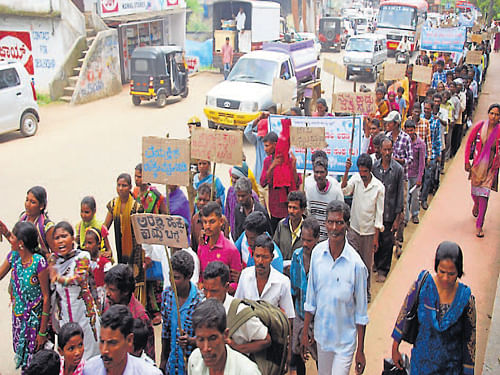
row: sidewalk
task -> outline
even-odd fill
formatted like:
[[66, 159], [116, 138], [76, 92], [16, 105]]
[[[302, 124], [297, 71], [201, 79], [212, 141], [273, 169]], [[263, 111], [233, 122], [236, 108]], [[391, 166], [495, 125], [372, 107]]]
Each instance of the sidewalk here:
[[[384, 358], [391, 356], [392, 339], [391, 335], [395, 321], [408, 289], [422, 269], [433, 270], [435, 252], [439, 243], [445, 240], [452, 240], [460, 245], [464, 253], [464, 275], [461, 281], [470, 286], [476, 299], [477, 318], [476, 375], [482, 371], [500, 267], [500, 197], [498, 193], [492, 192], [484, 227], [485, 237], [480, 239], [475, 236], [475, 221], [471, 213], [472, 203], [470, 196], [470, 186], [464, 167], [464, 141], [459, 152], [448, 168], [437, 193], [401, 256], [369, 310], [370, 322], [367, 327], [365, 347], [367, 362], [365, 374], [377, 375], [382, 372]], [[500, 55], [492, 53], [490, 65], [475, 117], [475, 122], [486, 119], [489, 105], [500, 100], [495, 94], [495, 87], [500, 86]], [[410, 346], [402, 342], [401, 351], [409, 354]]]

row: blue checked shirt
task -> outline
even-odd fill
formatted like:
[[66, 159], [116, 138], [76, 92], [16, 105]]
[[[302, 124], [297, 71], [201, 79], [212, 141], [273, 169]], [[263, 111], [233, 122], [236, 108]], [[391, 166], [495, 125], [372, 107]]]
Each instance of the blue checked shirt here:
[[294, 299], [294, 304], [296, 315], [300, 317], [303, 321], [305, 314], [304, 310], [304, 306], [306, 299], [306, 294], [307, 290], [308, 280], [305, 269], [303, 258], [303, 247], [295, 250], [292, 256], [291, 264], [290, 269], [291, 291], [292, 296]]
[[[165, 373], [171, 375], [183, 375], [187, 373], [184, 362], [183, 354], [188, 358], [194, 348], [188, 344], [187, 350], [183, 353], [182, 349], [178, 343], [180, 335], [178, 327], [175, 299], [172, 287], [167, 287], [162, 294], [162, 316], [163, 320], [162, 331], [162, 339], [168, 340], [170, 344], [170, 352], [166, 366]], [[194, 331], [191, 318], [195, 308], [204, 298], [203, 293], [196, 288], [195, 284], [191, 283], [191, 286], [188, 298], [180, 308], [181, 327], [188, 336], [193, 337]]]
[[434, 160], [441, 155], [442, 145], [441, 138], [442, 140], [441, 133], [441, 123], [439, 119], [439, 114], [432, 114], [430, 121], [429, 119], [430, 127], [431, 139], [432, 147], [431, 160]]
[[367, 283], [368, 271], [359, 255], [346, 240], [344, 248], [340, 256], [334, 261], [330, 253], [329, 242], [325, 240], [317, 245], [312, 253], [306, 297], [304, 309], [314, 315], [314, 336], [323, 351], [331, 351], [341, 355], [352, 356], [356, 349], [357, 330], [356, 325], [367, 325], [369, 320], [367, 314]]

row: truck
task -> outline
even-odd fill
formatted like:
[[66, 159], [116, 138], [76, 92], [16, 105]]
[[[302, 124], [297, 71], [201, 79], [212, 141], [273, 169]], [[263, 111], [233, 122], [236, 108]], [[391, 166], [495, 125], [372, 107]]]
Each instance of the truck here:
[[[213, 66], [222, 70], [223, 66], [222, 61], [222, 47], [228, 37], [234, 52], [233, 59], [233, 63], [237, 61], [243, 54], [254, 50], [261, 49], [263, 42], [279, 40], [281, 32], [283, 28], [283, 20], [280, 16], [280, 4], [272, 1], [265, 1], [243, 0], [238, 1], [226, 0], [216, 0], [213, 4]], [[234, 19], [239, 11], [241, 7], [245, 15], [245, 26], [242, 33], [238, 33], [236, 29], [236, 23]]]
[[305, 40], [289, 42], [265, 42], [262, 49], [250, 52], [242, 56], [234, 66], [227, 79], [214, 87], [207, 93], [204, 111], [209, 121], [209, 128], [221, 125], [225, 127], [243, 127], [258, 116], [261, 111], [268, 111], [276, 114], [278, 110], [277, 103], [273, 102], [272, 86], [274, 78], [293, 80], [295, 89], [290, 94], [290, 99], [304, 108], [306, 116], [310, 114], [314, 107], [315, 99], [321, 97], [321, 90], [320, 73], [313, 40]]

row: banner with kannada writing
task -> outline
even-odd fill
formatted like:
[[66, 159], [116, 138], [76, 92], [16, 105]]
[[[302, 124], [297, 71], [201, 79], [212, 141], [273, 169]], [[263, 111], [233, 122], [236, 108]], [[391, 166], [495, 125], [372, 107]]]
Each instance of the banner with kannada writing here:
[[[305, 127], [306, 125], [310, 127], [324, 127], [327, 147], [323, 149], [328, 154], [328, 166], [329, 172], [340, 174], [344, 173], [346, 161], [349, 153], [352, 130], [353, 116], [347, 117], [290, 117], [293, 127]], [[350, 172], [357, 172], [356, 160], [360, 153], [361, 145], [362, 123], [362, 116], [356, 116], [355, 121], [355, 128], [352, 155], [352, 167]], [[291, 146], [291, 150], [294, 154], [297, 160], [297, 170], [302, 173], [304, 169], [304, 161], [305, 149]], [[287, 116], [270, 115], [268, 120], [270, 131], [274, 131], [279, 136], [281, 129], [281, 119]], [[312, 167], [311, 156], [314, 149], [308, 149], [307, 158], [307, 170], [312, 171]]]
[[420, 50], [426, 50], [444, 52], [455, 52], [459, 53], [463, 52], [464, 44], [467, 36], [465, 27], [437, 28], [432, 28], [424, 26], [421, 33], [420, 46]]

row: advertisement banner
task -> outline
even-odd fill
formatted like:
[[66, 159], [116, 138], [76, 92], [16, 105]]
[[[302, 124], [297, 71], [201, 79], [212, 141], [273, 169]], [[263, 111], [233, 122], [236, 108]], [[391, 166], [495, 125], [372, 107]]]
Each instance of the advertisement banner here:
[[421, 35], [420, 46], [420, 50], [426, 50], [442, 52], [455, 52], [459, 53], [463, 52], [463, 47], [466, 40], [466, 27], [437, 28], [423, 27]]
[[[345, 170], [345, 164], [349, 154], [351, 139], [353, 121], [353, 117], [289, 117], [292, 123], [292, 127], [321, 127], [325, 128], [325, 140], [327, 145], [323, 150], [328, 154], [328, 171], [337, 174], [343, 174]], [[352, 166], [349, 172], [358, 172], [356, 162], [360, 152], [361, 147], [362, 115], [355, 117], [355, 124], [354, 139], [352, 153]], [[304, 163], [305, 149], [291, 146], [291, 150], [295, 156], [297, 161], [296, 165], [299, 172], [303, 172], [304, 168]], [[271, 115], [268, 120], [269, 122], [269, 130], [275, 132], [279, 136], [281, 132], [281, 119], [288, 116], [283, 116]], [[315, 149], [308, 149], [307, 156], [307, 170], [312, 171], [312, 167], [311, 156]]]
[[30, 32], [18, 31], [0, 31], [0, 60], [9, 61], [18, 61], [24, 66], [30, 75], [34, 75], [34, 68]]
[[99, 0], [100, 5], [99, 9], [101, 17], [108, 17], [125, 15], [144, 12], [159, 11], [177, 8], [185, 8], [186, 6], [185, 0]]

